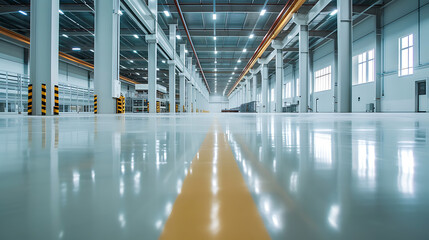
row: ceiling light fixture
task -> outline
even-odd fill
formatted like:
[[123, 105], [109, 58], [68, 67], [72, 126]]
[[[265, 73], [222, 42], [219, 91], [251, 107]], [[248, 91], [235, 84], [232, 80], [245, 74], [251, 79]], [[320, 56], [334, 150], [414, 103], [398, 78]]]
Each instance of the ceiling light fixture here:
[[80, 51], [82, 49], [78, 47], [73, 47], [72, 50], [75, 51]]
[[180, 35], [176, 35], [176, 38], [180, 40], [181, 38], [181, 36]]
[[166, 10], [163, 11], [163, 12], [166, 17], [170, 17], [170, 12]]
[[243, 52], [247, 52], [247, 49], [245, 48], [244, 47]]
[[138, 39], [140, 37], [136, 34], [132, 35], [134, 36], [134, 38]]
[[216, 20], [217, 18], [216, 13], [214, 13], [213, 16], [213, 20]]
[[213, 38], [215, 42], [217, 39], [217, 37], [215, 36]]
[[241, 59], [240, 59], [236, 62], [241, 63]]
[[62, 34], [63, 37], [68, 38], [68, 35], [64, 34]]
[[253, 33], [249, 35], [249, 39], [253, 39], [254, 38], [254, 34]]
[[260, 13], [260, 16], [262, 16], [266, 13], [266, 9], [262, 9]]
[[64, 12], [61, 10], [59, 10], [59, 13], [62, 15], [64, 15]]
[[28, 14], [25, 12], [21, 10], [17, 11], [23, 15], [27, 16]]
[[135, 53], [137, 53], [137, 51], [135, 50], [132, 51]]
[[333, 10], [330, 14], [330, 16], [333, 16], [337, 14], [338, 13], [338, 9]]

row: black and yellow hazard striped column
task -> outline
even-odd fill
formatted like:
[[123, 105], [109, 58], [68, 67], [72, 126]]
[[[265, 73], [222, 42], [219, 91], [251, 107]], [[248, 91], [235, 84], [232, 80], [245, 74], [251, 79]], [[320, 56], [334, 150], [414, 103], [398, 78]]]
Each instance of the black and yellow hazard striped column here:
[[147, 106], [147, 113], [149, 113], [149, 101], [146, 102]]
[[122, 101], [121, 97], [119, 98], [117, 98], [116, 101], [116, 105], [117, 109], [116, 113], [122, 113]]
[[46, 97], [47, 99], [46, 90], [46, 84], [42, 84], [41, 99], [41, 113], [42, 115], [46, 115]]
[[54, 115], [59, 115], [59, 89], [58, 85], [55, 85], [54, 88], [54, 107], [53, 112], [54, 110]]
[[156, 112], [159, 113], [160, 113], [160, 103], [158, 100], [156, 103]]
[[27, 109], [28, 115], [32, 115], [33, 114], [32, 107], [33, 100], [32, 97], [33, 97], [32, 92], [33, 92], [33, 88], [32, 84], [29, 84], [28, 87], [28, 105]]
[[125, 97], [123, 96], [121, 96], [122, 108], [121, 114], [122, 112], [124, 115], [125, 111]]
[[97, 114], [98, 110], [97, 101], [98, 103], [97, 95], [94, 95], [94, 114]]
[[176, 104], [175, 109], [176, 113], [180, 112], [179, 111], [179, 106], [180, 105]]

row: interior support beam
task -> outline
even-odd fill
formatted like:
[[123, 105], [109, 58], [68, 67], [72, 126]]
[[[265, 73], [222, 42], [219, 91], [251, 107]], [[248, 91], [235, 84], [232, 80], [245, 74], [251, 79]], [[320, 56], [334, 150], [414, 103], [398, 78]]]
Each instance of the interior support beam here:
[[309, 57], [309, 48], [308, 29], [308, 25], [299, 25], [299, 50], [299, 82], [300, 87], [299, 88], [300, 92], [299, 103], [299, 112], [304, 113], [308, 112], [308, 105], [309, 91], [308, 87]]
[[276, 49], [276, 70], [275, 74], [276, 78], [275, 91], [275, 112], [278, 113], [282, 112], [282, 101], [283, 103], [282, 95], [283, 75], [283, 52], [281, 48], [277, 48], [279, 49]]
[[338, 79], [338, 112], [342, 113], [346, 113], [351, 112], [352, 108], [351, 100], [352, 96], [352, 28], [352, 0], [337, 0], [338, 12]]
[[[169, 60], [169, 111], [171, 114], [175, 114], [176, 94], [176, 84], [175, 71], [176, 67], [175, 63], [175, 59], [171, 60]], [[176, 52], [176, 36], [177, 24], [171, 24], [169, 25], [170, 29], [169, 34], [169, 39], [171, 44], [173, 48], [173, 51]], [[176, 55], [175, 53], [173, 57]]]
[[268, 65], [266, 64], [262, 64], [261, 78], [262, 80], [262, 91], [261, 89], [262, 100], [261, 113], [266, 113], [267, 111], [268, 105], [267, 107], [268, 101]]
[[38, 0], [32, 0], [31, 3], [31, 28], [30, 51], [30, 80], [33, 87], [33, 95], [32, 110], [33, 115], [42, 115], [42, 84], [46, 84], [46, 115], [53, 115], [54, 97], [54, 85], [58, 85], [58, 44], [59, 40], [58, 27], [59, 18], [58, 14], [59, 0], [42, 1]]

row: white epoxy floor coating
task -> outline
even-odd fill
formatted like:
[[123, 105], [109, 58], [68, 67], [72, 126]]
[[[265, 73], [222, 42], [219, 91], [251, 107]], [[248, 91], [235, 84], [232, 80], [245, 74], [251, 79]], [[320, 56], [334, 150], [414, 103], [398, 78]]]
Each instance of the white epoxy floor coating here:
[[68, 115], [57, 117], [0, 116], [0, 239], [156, 239], [161, 235], [194, 157], [215, 122], [222, 128], [243, 178], [271, 239], [427, 239], [429, 235], [429, 142], [429, 114], [220, 114], [166, 115], [127, 114], [123, 115]]

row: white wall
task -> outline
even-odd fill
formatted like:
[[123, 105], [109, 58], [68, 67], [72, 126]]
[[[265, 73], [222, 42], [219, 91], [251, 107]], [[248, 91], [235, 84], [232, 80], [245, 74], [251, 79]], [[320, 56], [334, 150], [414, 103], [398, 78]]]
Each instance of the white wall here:
[[226, 97], [218, 95], [212, 95], [210, 96], [209, 97], [209, 112], [212, 113], [219, 113], [224, 109], [228, 109], [230, 108], [228, 99]]
[[[385, 72], [384, 79], [384, 95], [382, 99], [382, 107], [383, 111], [390, 112], [398, 111], [405, 112], [411, 112], [415, 111], [415, 82], [421, 80], [426, 80], [429, 75], [429, 48], [427, 42], [429, 39], [429, 8], [428, 1], [421, 1], [422, 7], [419, 14], [418, 5], [418, 1], [411, 1], [402, 0], [394, 2], [385, 8], [384, 21], [384, 68]], [[398, 39], [410, 34], [414, 34], [414, 74], [412, 75], [401, 77], [398, 76], [398, 51], [399, 53]]]
[[0, 40], [0, 71], [5, 71], [22, 74], [24, 73], [24, 49], [22, 48], [2, 40]]

